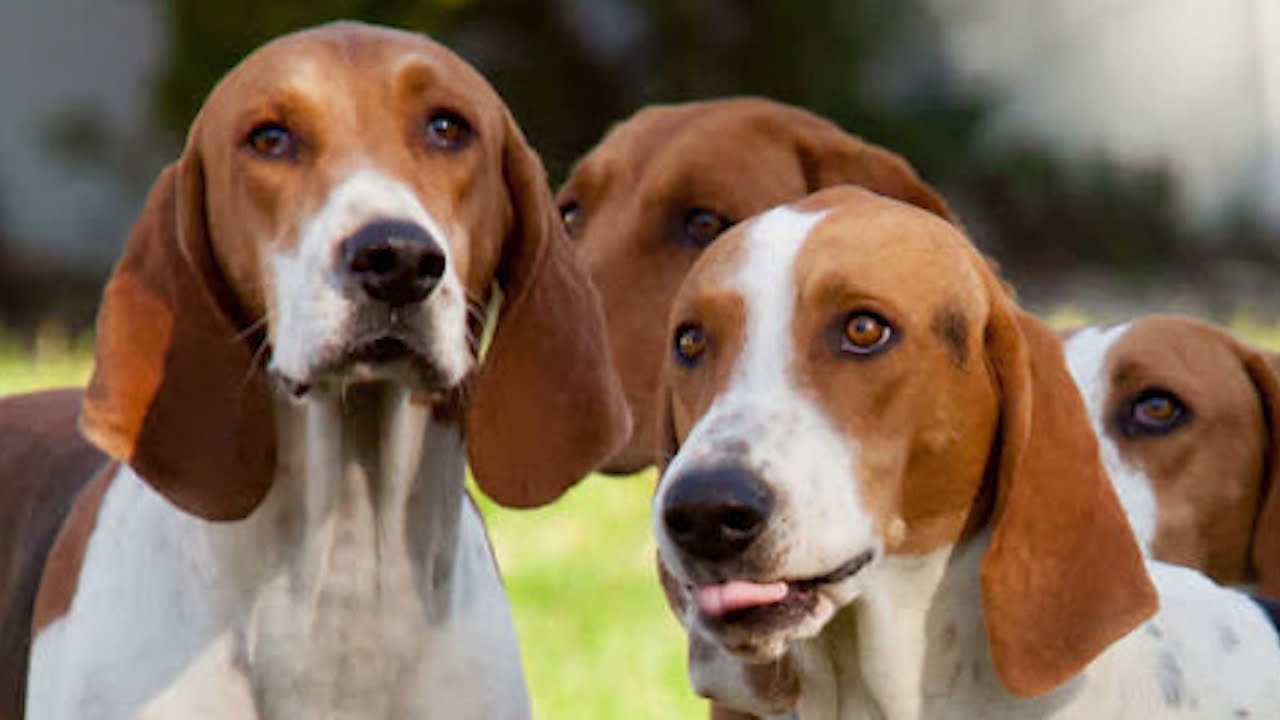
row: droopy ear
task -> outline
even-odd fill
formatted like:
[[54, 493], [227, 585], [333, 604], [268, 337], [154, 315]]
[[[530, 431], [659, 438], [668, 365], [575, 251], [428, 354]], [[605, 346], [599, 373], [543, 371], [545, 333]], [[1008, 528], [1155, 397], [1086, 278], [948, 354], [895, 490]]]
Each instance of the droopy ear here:
[[981, 578], [984, 615], [994, 664], [1005, 687], [1015, 695], [1027, 697], [1043, 694], [1069, 679], [1113, 643], [1156, 611], [1159, 599], [1147, 573], [1138, 544], [1100, 461], [1098, 447], [1081, 399], [1068, 374], [1059, 340], [1044, 323], [1018, 310], [1004, 296], [998, 297], [987, 332], [988, 355], [1003, 396], [998, 444], [999, 462], [992, 536], [983, 563]]
[[88, 439], [113, 457], [129, 464], [139, 475], [179, 508], [210, 521], [240, 520], [255, 508], [270, 487], [275, 465], [274, 423], [270, 397], [256, 351], [263, 339], [244, 334], [233, 296], [215, 262], [205, 219], [202, 165], [193, 150], [180, 161], [164, 169], [155, 183], [106, 288], [98, 319], [94, 371], [83, 402], [81, 426]]
[[800, 140], [800, 156], [809, 191], [813, 192], [833, 185], [852, 184], [860, 186], [882, 195], [915, 205], [943, 218], [957, 227], [962, 225], [939, 194], [919, 177], [911, 165], [898, 154], [849, 134], [830, 122], [822, 120], [805, 129]]
[[1261, 506], [1255, 521], [1252, 545], [1252, 561], [1256, 576], [1257, 588], [1260, 593], [1273, 597], [1280, 597], [1280, 376], [1274, 357], [1242, 346], [1242, 360], [1262, 403], [1263, 415], [1266, 424], [1268, 445], [1260, 494]]
[[553, 501], [612, 454], [630, 432], [629, 413], [609, 353], [600, 301], [572, 251], [550, 193], [542, 164], [508, 114], [502, 164], [512, 212], [497, 278], [505, 296], [491, 343], [475, 379], [468, 410], [466, 431], [469, 460], [478, 485], [495, 501], [510, 507], [533, 507]]

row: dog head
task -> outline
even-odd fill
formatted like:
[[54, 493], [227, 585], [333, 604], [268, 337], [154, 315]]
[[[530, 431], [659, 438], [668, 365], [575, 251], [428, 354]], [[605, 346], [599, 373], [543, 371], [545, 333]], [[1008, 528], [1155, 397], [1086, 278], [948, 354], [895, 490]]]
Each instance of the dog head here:
[[[133, 468], [181, 508], [208, 519], [237, 519], [251, 511], [268, 490], [275, 468], [272, 382], [299, 396], [317, 387], [379, 381], [401, 384], [430, 403], [453, 393], [474, 376], [467, 410], [468, 450], [478, 482], [500, 502], [517, 505], [545, 503], [592, 468], [626, 431], [625, 412], [604, 344], [598, 302], [567, 244], [538, 159], [496, 93], [471, 67], [445, 48], [418, 34], [340, 22], [283, 37], [254, 52], [219, 82], [194, 121], [182, 156], [158, 178], [107, 288], [99, 318], [96, 363], [84, 406], [83, 427], [95, 443]], [[489, 353], [476, 364], [485, 306], [495, 283], [505, 296]], [[553, 370], [566, 380], [556, 384], [545, 379]]]
[[668, 326], [672, 343], [662, 388], [670, 456], [655, 496], [654, 522], [661, 560], [675, 587], [684, 592], [685, 624], [750, 663], [778, 658], [794, 640], [815, 636], [838, 609], [851, 604], [871, 582], [883, 557], [921, 555], [958, 544], [981, 530], [990, 532], [981, 577], [984, 614], [993, 659], [1006, 687], [1016, 694], [1036, 695], [1065, 680], [1155, 610], [1155, 597], [1135, 540], [1100, 462], [1082, 402], [1071, 383], [1058, 339], [1049, 329], [1017, 308], [986, 262], [954, 226], [927, 212], [856, 188], [837, 188], [771, 211], [730, 231], [701, 257], [677, 294]]
[[1140, 539], [1158, 559], [1198, 568], [1219, 582], [1234, 584], [1256, 582], [1263, 593], [1280, 594], [1280, 497], [1275, 476], [1280, 470], [1280, 434], [1276, 419], [1280, 409], [1280, 382], [1266, 355], [1216, 327], [1188, 317], [1154, 315], [1111, 327], [1088, 327], [1071, 332], [1064, 345], [1071, 372], [1084, 397], [1100, 441], [1103, 458]]

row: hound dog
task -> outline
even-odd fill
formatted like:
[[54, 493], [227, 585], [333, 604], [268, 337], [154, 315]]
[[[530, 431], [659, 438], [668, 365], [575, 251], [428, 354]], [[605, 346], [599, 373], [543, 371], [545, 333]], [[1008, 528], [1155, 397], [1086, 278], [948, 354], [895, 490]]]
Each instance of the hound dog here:
[[609, 340], [634, 420], [631, 439], [604, 467], [605, 472], [628, 473], [647, 467], [655, 461], [657, 415], [654, 394], [667, 344], [663, 323], [678, 286], [701, 252], [723, 231], [740, 220], [831, 185], [849, 182], [919, 206], [949, 220], [956, 220], [944, 201], [899, 155], [848, 134], [833, 123], [798, 108], [758, 98], [738, 98], [645, 108], [610, 131], [597, 147], [579, 161], [557, 196], [564, 220], [603, 300]]
[[792, 713], [801, 718], [1045, 718], [1276, 717], [1280, 710], [1280, 639], [1259, 605], [1187, 568], [1145, 560], [1104, 469], [1083, 401], [1073, 385], [1057, 335], [1020, 309], [957, 227], [908, 205], [856, 188], [837, 188], [774, 210], [730, 230], [700, 257], [676, 297], [668, 326], [671, 345], [662, 386], [663, 432], [670, 454], [655, 495], [653, 519], [666, 586], [691, 637], [691, 675], [698, 692], [759, 715]]
[[[468, 458], [479, 486], [503, 505], [530, 506], [551, 501], [606, 457], [628, 432], [624, 401], [608, 359], [598, 301], [567, 242], [540, 163], [492, 87], [457, 56], [420, 35], [343, 22], [287, 36], [258, 49], [217, 84], [192, 126], [185, 150], [158, 178], [107, 287], [99, 318], [94, 372], [83, 401], [82, 428], [112, 462], [67, 471], [95, 477], [76, 498], [44, 563], [34, 606], [25, 713], [31, 718], [515, 718], [530, 713], [509, 610], [479, 514], [463, 488]], [[477, 358], [486, 302], [495, 283], [503, 299], [486, 355]], [[65, 416], [66, 397], [44, 396], [19, 401]], [[12, 478], [27, 468], [5, 468], [6, 493], [30, 500], [30, 491]], [[59, 502], [28, 502], [23, 506], [58, 512]]]
[[1072, 332], [1065, 341], [1066, 358], [1099, 439], [1103, 460], [1137, 536], [1155, 558], [1198, 568], [1220, 583], [1249, 585], [1266, 594], [1280, 597], [1280, 419], [1280, 381], [1266, 354], [1244, 343], [1217, 327], [1189, 317], [1155, 315], [1108, 327], [1087, 327]]

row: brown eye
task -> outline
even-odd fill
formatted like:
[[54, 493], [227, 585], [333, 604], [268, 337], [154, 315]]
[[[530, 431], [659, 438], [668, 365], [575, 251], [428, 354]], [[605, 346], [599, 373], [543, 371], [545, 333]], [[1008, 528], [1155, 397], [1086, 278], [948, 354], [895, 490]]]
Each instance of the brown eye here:
[[571, 201], [564, 204], [560, 207], [561, 218], [567, 232], [571, 235], [575, 234], [580, 228], [583, 218], [583, 211], [578, 202]]
[[254, 128], [246, 139], [246, 143], [254, 153], [264, 158], [275, 159], [286, 158], [294, 156], [296, 152], [296, 143], [292, 133], [285, 127], [277, 123], [265, 123]]
[[708, 245], [727, 229], [732, 224], [726, 218], [712, 211], [699, 208], [694, 208], [687, 213], [685, 219], [684, 230], [686, 238], [701, 248]]
[[698, 326], [694, 324], [683, 324], [676, 331], [674, 346], [677, 361], [688, 368], [696, 365], [706, 350], [707, 342], [704, 331]]
[[892, 328], [882, 317], [868, 312], [854, 312], [845, 319], [841, 341], [841, 350], [846, 353], [859, 356], [871, 355], [882, 351], [894, 337]]
[[1128, 436], [1149, 435], [1163, 435], [1175, 429], [1185, 422], [1188, 415], [1187, 408], [1177, 396], [1170, 392], [1158, 389], [1150, 389], [1138, 394], [1128, 406], [1128, 410], [1122, 418], [1122, 429]]
[[468, 123], [456, 114], [448, 111], [438, 111], [431, 115], [426, 124], [426, 139], [429, 146], [442, 150], [453, 151], [461, 148], [468, 142], [471, 136], [471, 129]]

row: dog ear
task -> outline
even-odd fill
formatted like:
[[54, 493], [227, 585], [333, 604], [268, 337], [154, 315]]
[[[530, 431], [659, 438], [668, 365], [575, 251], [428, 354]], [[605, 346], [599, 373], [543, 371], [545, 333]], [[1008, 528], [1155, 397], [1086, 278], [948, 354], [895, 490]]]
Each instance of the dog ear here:
[[477, 484], [495, 501], [510, 507], [532, 507], [551, 502], [610, 456], [630, 434], [630, 419], [616, 371], [612, 366], [599, 299], [569, 244], [540, 161], [508, 114], [502, 166], [512, 214], [496, 278], [503, 292], [503, 301], [489, 349], [474, 379], [466, 423], [468, 455]]
[[997, 441], [999, 459], [992, 536], [982, 564], [981, 581], [984, 615], [993, 661], [1004, 686], [1015, 695], [1030, 697], [1045, 693], [1073, 676], [1109, 646], [1157, 611], [1158, 600], [1136, 539], [1100, 461], [1098, 447], [1082, 401], [1068, 373], [1058, 337], [1045, 324], [1015, 308], [991, 280], [995, 302], [986, 335], [988, 357], [1002, 394], [1000, 429]]
[[1261, 506], [1255, 521], [1252, 543], [1252, 563], [1256, 576], [1257, 588], [1260, 593], [1274, 597], [1280, 597], [1280, 373], [1275, 356], [1240, 345], [1242, 361], [1259, 396], [1267, 432], [1267, 450], [1260, 492]]
[[98, 318], [94, 369], [82, 406], [81, 427], [86, 436], [109, 455], [130, 465], [137, 474], [179, 508], [207, 520], [224, 521], [244, 518], [255, 508], [270, 488], [275, 468], [275, 443], [272, 402], [259, 356], [263, 339], [245, 331], [232, 293], [216, 264], [205, 218], [203, 168], [196, 151], [189, 149], [182, 159], [161, 171], [106, 287]]
[[799, 155], [810, 194], [833, 185], [853, 184], [924, 209], [959, 227], [960, 222], [943, 198], [917, 174], [913, 167], [900, 155], [847, 133], [833, 123], [815, 117], [813, 123], [804, 126], [799, 141]]

